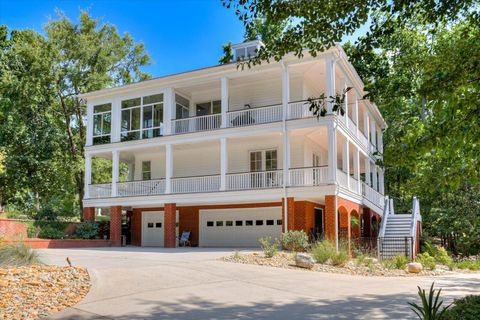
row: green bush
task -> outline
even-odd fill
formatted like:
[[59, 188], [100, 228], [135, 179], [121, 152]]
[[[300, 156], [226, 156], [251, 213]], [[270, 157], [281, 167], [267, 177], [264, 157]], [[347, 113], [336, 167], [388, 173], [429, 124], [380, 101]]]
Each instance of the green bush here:
[[41, 264], [41, 262], [38, 253], [33, 249], [27, 246], [22, 242], [16, 244], [4, 245], [0, 247], [0, 266], [26, 266], [36, 264]]
[[46, 226], [39, 231], [38, 237], [44, 239], [60, 239], [64, 237], [65, 237], [65, 235], [64, 231], [62, 231], [53, 227], [49, 226]]
[[76, 226], [75, 235], [83, 239], [93, 239], [97, 238], [99, 229], [99, 227], [97, 223], [92, 221], [84, 221]]
[[259, 238], [259, 241], [264, 252], [265, 257], [270, 258], [274, 257], [277, 254], [278, 250], [279, 243], [278, 239], [272, 240], [272, 238], [270, 237], [262, 237], [264, 238]]
[[434, 287], [434, 283], [432, 283], [428, 295], [423, 288], [422, 290], [418, 285], [418, 294], [422, 301], [422, 305], [417, 304], [408, 302], [408, 304], [412, 307], [411, 310], [415, 312], [419, 319], [426, 320], [437, 320], [444, 319], [443, 316], [446, 312], [449, 307], [443, 307], [442, 309], [443, 300], [440, 300], [440, 296], [442, 289], [439, 289], [437, 293]]
[[345, 265], [348, 260], [348, 253], [345, 251], [342, 250], [337, 253], [331, 258], [332, 264], [332, 265], [341, 267]]
[[405, 255], [401, 254], [396, 256], [391, 259], [385, 260], [383, 261], [383, 265], [388, 269], [398, 269], [403, 270], [405, 269], [407, 264], [409, 261], [407, 257]]
[[424, 245], [424, 251], [434, 258], [436, 262], [443, 265], [449, 266], [451, 265], [453, 261], [451, 257], [445, 248], [433, 245], [430, 241], [426, 241]]
[[435, 259], [434, 257], [430, 256], [428, 252], [423, 252], [425, 253], [418, 254], [416, 258], [416, 261], [422, 264], [423, 267], [427, 269], [434, 270], [435, 270], [436, 266]]
[[306, 233], [302, 231], [289, 231], [287, 232], [282, 234], [282, 246], [285, 250], [298, 252], [302, 252], [306, 250], [308, 246], [308, 237]]
[[464, 269], [468, 269], [474, 271], [480, 270], [480, 260], [474, 260], [476, 261], [468, 260], [463, 260], [465, 261], [461, 261], [453, 263], [453, 267], [455, 268]]
[[442, 319], [447, 320], [475, 320], [479, 318], [480, 312], [480, 295], [470, 295], [460, 299], [456, 299], [453, 304], [444, 314]]
[[312, 249], [312, 255], [314, 259], [315, 259], [317, 263], [324, 264], [336, 254], [336, 249], [333, 243], [327, 240], [322, 240], [324, 241], [317, 242]]

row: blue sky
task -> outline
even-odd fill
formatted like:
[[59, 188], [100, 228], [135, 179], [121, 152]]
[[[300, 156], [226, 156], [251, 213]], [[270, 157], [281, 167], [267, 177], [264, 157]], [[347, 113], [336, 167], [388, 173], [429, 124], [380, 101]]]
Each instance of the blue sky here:
[[[154, 63], [143, 69], [155, 77], [218, 64], [218, 59], [222, 54], [221, 45], [230, 41], [234, 43], [242, 41], [244, 32], [243, 25], [236, 17], [232, 9], [223, 8], [220, 0], [111, 0], [65, 0], [61, 1], [41, 0], [0, 0], [0, 24], [5, 24], [11, 29], [32, 29], [40, 31], [49, 18], [55, 18], [55, 8], [63, 11], [70, 19], [77, 21], [80, 9], [87, 9], [93, 17], [100, 18], [104, 21], [115, 25], [121, 33], [128, 32], [136, 42], [143, 42]], [[365, 28], [363, 28], [349, 38], [353, 38], [363, 33]]]

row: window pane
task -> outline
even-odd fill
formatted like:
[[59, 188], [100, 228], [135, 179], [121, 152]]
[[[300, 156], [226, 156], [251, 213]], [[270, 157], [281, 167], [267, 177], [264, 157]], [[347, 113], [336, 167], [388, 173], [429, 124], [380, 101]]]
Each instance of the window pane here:
[[185, 98], [184, 97], [177, 94], [175, 95], [176, 103], [179, 104], [180, 104], [187, 107], [189, 106], [189, 100]]
[[214, 222], [212, 221], [207, 221], [207, 226], [209, 227], [213, 227], [214, 226]]
[[212, 106], [212, 113], [215, 114], [221, 113], [221, 101], [219, 100], [217, 101], [213, 101]]
[[121, 135], [121, 141], [123, 141], [138, 140], [140, 137], [140, 132], [138, 131], [134, 131], [136, 132], [122, 132]]
[[246, 226], [253, 226], [253, 220], [246, 220], [245, 223]]
[[156, 127], [160, 127], [163, 122], [163, 104], [158, 104], [154, 105], [154, 119], [153, 126]]
[[141, 103], [140, 98], [133, 98], [135, 99], [124, 100], [121, 104], [122, 108], [128, 108], [136, 106], [140, 106]]
[[109, 111], [111, 110], [111, 104], [109, 103], [105, 104], [99, 105], [94, 106], [94, 113]]
[[196, 114], [197, 116], [201, 116], [210, 114], [211, 103], [209, 102], [205, 102], [207, 103], [202, 103], [196, 104]]
[[235, 225], [238, 226], [242, 226], [243, 225], [243, 221], [241, 220], [236, 220]]
[[103, 125], [102, 134], [110, 134], [111, 130], [111, 113], [109, 112], [103, 114]]
[[124, 110], [122, 111], [121, 120], [121, 131], [129, 131], [130, 129], [130, 110]]
[[249, 46], [251, 47], [247, 47], [247, 57], [254, 57], [255, 55], [256, 47], [254, 46]]
[[102, 115], [100, 114], [96, 115], [94, 115], [94, 127], [93, 134], [94, 136], [103, 134], [102, 133], [102, 126], [101, 128], [102, 120]]
[[223, 226], [223, 221], [216, 221], [216, 226]]
[[235, 50], [235, 54], [237, 59], [243, 59], [245, 56], [245, 48], [240, 48]]
[[133, 108], [135, 109], [131, 109], [131, 130], [136, 130], [140, 129], [140, 108]]
[[262, 220], [256, 220], [255, 225], [259, 226], [263, 225], [264, 221]]
[[233, 221], [226, 221], [225, 224], [227, 226], [233, 226]]
[[163, 102], [163, 94], [154, 94], [156, 95], [152, 95], [144, 97], [143, 98], [143, 105], [150, 104], [158, 102]]
[[147, 172], [149, 172], [151, 168], [151, 162], [149, 161], [142, 161], [142, 168], [143, 172], [149, 171]]
[[151, 128], [153, 125], [153, 106], [145, 106], [147, 107], [143, 107], [143, 128]]
[[179, 104], [177, 104], [176, 107], [176, 119], [180, 119], [187, 118], [189, 116], [189, 112], [188, 108], [185, 107]]

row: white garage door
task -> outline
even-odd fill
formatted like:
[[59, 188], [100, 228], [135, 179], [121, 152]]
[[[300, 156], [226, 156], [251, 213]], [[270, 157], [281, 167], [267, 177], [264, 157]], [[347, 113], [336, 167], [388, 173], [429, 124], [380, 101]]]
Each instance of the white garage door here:
[[[143, 211], [142, 214], [142, 246], [155, 246], [164, 247], [164, 211]], [[177, 224], [176, 232], [178, 237], [178, 223]], [[178, 222], [178, 212], [177, 210], [176, 221]]]
[[268, 236], [280, 239], [282, 230], [282, 212], [281, 207], [267, 207], [263, 208], [222, 209], [214, 210], [200, 210], [200, 246], [209, 247], [259, 247], [258, 238]]

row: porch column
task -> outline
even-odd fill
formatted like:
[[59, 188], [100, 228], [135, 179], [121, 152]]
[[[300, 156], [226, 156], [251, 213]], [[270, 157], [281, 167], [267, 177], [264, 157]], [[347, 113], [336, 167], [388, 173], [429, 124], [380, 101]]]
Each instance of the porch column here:
[[112, 183], [111, 194], [112, 198], [117, 196], [117, 183], [119, 179], [119, 152], [118, 150], [114, 150], [113, 152], [112, 150]]
[[220, 163], [221, 179], [220, 190], [224, 191], [225, 189], [226, 191], [226, 176], [228, 169], [228, 156], [227, 139], [225, 138], [221, 138], [220, 141], [220, 158], [221, 156]]
[[288, 118], [288, 105], [290, 98], [289, 74], [289, 70], [288, 65], [285, 65], [282, 61], [282, 106], [283, 110], [282, 119], [285, 120]]
[[381, 129], [379, 129], [378, 132], [378, 149], [383, 155], [383, 133]]
[[222, 76], [221, 81], [221, 127], [224, 128], [228, 127], [227, 119], [227, 115], [229, 104], [229, 97], [228, 78]]
[[379, 168], [378, 171], [379, 187], [379, 191], [383, 196], [384, 192], [384, 172], [383, 168]]
[[337, 148], [336, 134], [336, 130], [334, 122], [330, 122], [328, 125], [328, 167], [329, 177], [332, 182], [336, 182], [337, 157], [336, 146]]
[[90, 190], [92, 171], [92, 157], [89, 153], [85, 154], [85, 169], [84, 188], [84, 198], [86, 199], [90, 198]]
[[164, 128], [164, 135], [168, 135], [172, 134], [173, 130], [172, 129], [172, 119], [174, 119], [175, 109], [175, 96], [174, 89], [170, 87], [165, 89], [164, 100], [163, 116]]
[[127, 176], [128, 181], [133, 181], [134, 179], [134, 173], [135, 163], [131, 162], [130, 162], [128, 164], [128, 178]]
[[376, 148], [377, 143], [376, 142], [376, 124], [374, 119], [372, 118], [370, 118], [370, 134], [371, 142]]
[[357, 186], [359, 194], [361, 192], [361, 188], [360, 169], [360, 153], [358, 148], [355, 149], [353, 153], [353, 157], [354, 173], [354, 178], [357, 179], [358, 186]]
[[90, 103], [87, 102], [87, 116], [86, 135], [86, 146], [90, 146], [93, 145], [93, 123], [94, 121], [93, 116], [94, 112], [93, 108], [94, 106]]
[[[346, 92], [345, 95], [344, 106], [345, 104], [345, 124], [348, 131], [349, 121], [350, 121], [349, 114], [349, 104], [348, 106], [349, 101], [348, 96], [348, 92]], [[347, 82], [345, 79], [343, 87], [345, 91], [346, 90], [348, 86]]]
[[172, 145], [170, 144], [166, 144], [165, 147], [165, 162], [166, 166], [165, 173], [165, 183], [166, 183], [165, 187], [165, 191], [167, 194], [172, 192], [171, 191], [171, 180], [173, 173], [173, 160]]
[[112, 101], [111, 114], [112, 119], [111, 120], [111, 142], [120, 142], [121, 138], [121, 101], [118, 97]]
[[[295, 202], [293, 197], [287, 197], [286, 202], [284, 197], [283, 199], [282, 197], [282, 218], [283, 222], [282, 224], [283, 232], [286, 232], [290, 230], [295, 230]], [[285, 210], [285, 202], [287, 206], [287, 210]]]
[[350, 177], [350, 170], [349, 151], [349, 142], [348, 138], [345, 137], [345, 140], [343, 145], [342, 156], [342, 168], [345, 173], [346, 173], [347, 177], [347, 184], [346, 188], [350, 189], [349, 188], [350, 184], [349, 185]]
[[325, 222], [324, 220], [325, 225], [324, 227], [325, 231], [325, 235], [326, 239], [332, 241], [336, 243], [337, 237], [337, 231], [336, 233], [337, 225], [336, 200], [335, 195], [326, 195], [325, 198]]
[[365, 183], [369, 186], [371, 186], [371, 174], [370, 159], [367, 157], [365, 160]]
[[[364, 118], [364, 134], [367, 139], [367, 142], [371, 141], [370, 140], [370, 119], [369, 114], [367, 109], [365, 107]], [[370, 150], [370, 148], [371, 147], [367, 146], [367, 149]]]
[[[334, 57], [330, 55], [325, 58], [326, 72], [326, 94], [327, 98], [328, 98], [335, 95], [335, 62]], [[327, 111], [328, 113], [332, 113], [333, 104], [329, 103], [327, 107]]]
[[374, 162], [373, 164], [372, 173], [372, 177], [373, 181], [372, 182], [373, 186], [372, 186], [374, 190], [378, 191], [378, 187], [377, 170], [377, 166]]
[[[288, 115], [288, 105], [290, 97], [289, 78], [289, 72], [288, 65], [285, 65], [282, 61], [282, 105], [283, 111], [282, 115], [283, 123], [283, 184], [286, 186], [290, 182], [288, 182], [290, 163], [290, 144], [288, 131], [286, 126], [286, 122]], [[289, 212], [287, 209], [287, 216]], [[288, 225], [288, 219], [287, 222]]]
[[113, 246], [119, 246], [121, 245], [121, 241], [122, 219], [122, 207], [120, 206], [114, 206], [110, 207], [110, 240]]
[[164, 247], [169, 248], [176, 248], [176, 203], [166, 203], [164, 207]]

